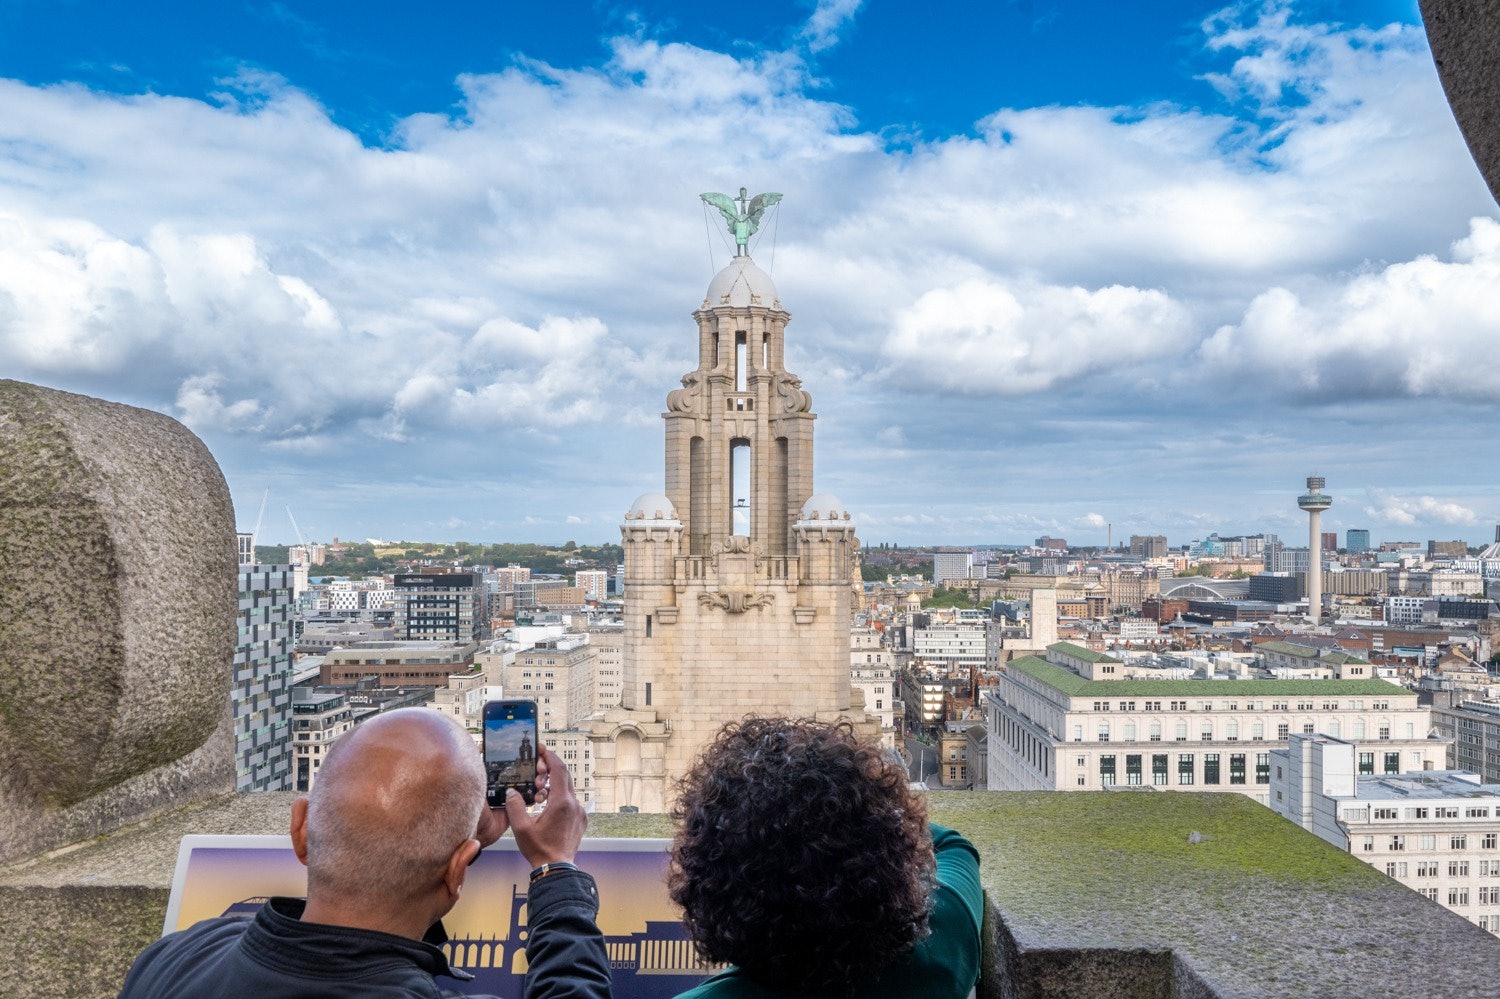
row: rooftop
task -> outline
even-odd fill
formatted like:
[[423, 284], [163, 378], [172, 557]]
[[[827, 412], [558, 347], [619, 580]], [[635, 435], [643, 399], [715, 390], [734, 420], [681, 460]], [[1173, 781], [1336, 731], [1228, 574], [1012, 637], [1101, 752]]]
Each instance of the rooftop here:
[[1008, 663], [1006, 669], [1031, 677], [1065, 694], [1076, 697], [1193, 696], [1237, 696], [1250, 697], [1318, 695], [1357, 696], [1415, 696], [1414, 692], [1380, 679], [1358, 680], [1317, 679], [1297, 680], [1273, 679], [1130, 679], [1095, 681], [1088, 680], [1065, 668], [1054, 665], [1037, 656], [1025, 656]]

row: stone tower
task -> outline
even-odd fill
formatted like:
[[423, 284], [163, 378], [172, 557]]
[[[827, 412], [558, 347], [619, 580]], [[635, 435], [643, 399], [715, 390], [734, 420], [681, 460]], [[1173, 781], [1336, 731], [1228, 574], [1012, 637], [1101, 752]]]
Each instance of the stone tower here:
[[866, 730], [870, 725], [860, 705], [853, 705], [849, 663], [850, 622], [857, 579], [857, 541], [849, 515], [835, 497], [813, 493], [813, 421], [810, 397], [784, 365], [784, 331], [789, 318], [769, 277], [742, 253], [714, 277], [697, 312], [698, 364], [667, 397], [665, 471], [666, 493], [641, 496], [627, 512], [622, 534], [625, 553], [625, 652], [622, 702], [592, 724], [593, 776], [598, 809], [663, 812], [671, 805], [676, 780], [723, 723], [756, 712], [825, 719], [847, 717]]

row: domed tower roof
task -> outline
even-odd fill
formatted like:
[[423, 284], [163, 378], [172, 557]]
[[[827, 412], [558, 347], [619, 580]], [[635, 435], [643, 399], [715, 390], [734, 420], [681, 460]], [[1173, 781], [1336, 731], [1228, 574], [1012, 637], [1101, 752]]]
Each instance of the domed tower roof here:
[[733, 258], [710, 282], [703, 308], [758, 306], [781, 310], [781, 305], [776, 288], [770, 277], [756, 265], [747, 254]]
[[657, 523], [679, 522], [678, 514], [670, 499], [664, 495], [656, 493], [647, 493], [637, 498], [625, 515], [626, 523], [638, 523], [643, 521]]
[[826, 493], [819, 493], [810, 497], [803, 505], [800, 515], [799, 524], [827, 524], [832, 522], [841, 526], [851, 520], [851, 516], [840, 500], [836, 496]]

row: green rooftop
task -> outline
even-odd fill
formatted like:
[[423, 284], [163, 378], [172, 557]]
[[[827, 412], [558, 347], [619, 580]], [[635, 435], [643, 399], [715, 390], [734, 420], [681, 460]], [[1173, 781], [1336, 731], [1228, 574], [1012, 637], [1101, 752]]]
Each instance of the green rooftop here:
[[1103, 653], [1097, 652], [1087, 648], [1070, 643], [1060, 642], [1047, 647], [1051, 649], [1055, 649], [1070, 656], [1089, 662], [1119, 662], [1120, 660]]
[[1222, 696], [1259, 697], [1324, 695], [1380, 697], [1415, 694], [1387, 681], [1377, 679], [1345, 680], [1328, 679], [1282, 680], [1277, 679], [1221, 680], [1192, 679], [1182, 680], [1132, 679], [1092, 681], [1036, 656], [1025, 656], [1007, 664], [1008, 669], [1031, 677], [1069, 696], [1084, 697], [1158, 696], [1171, 697], [1205, 697]]

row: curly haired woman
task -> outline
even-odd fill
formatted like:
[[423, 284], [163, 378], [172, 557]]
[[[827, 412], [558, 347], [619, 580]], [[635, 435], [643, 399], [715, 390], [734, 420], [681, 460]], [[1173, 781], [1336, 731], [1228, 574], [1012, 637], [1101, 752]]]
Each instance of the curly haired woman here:
[[679, 826], [667, 883], [703, 958], [732, 966], [678, 999], [830, 999], [854, 996], [912, 999], [964, 999], [974, 986], [979, 972], [982, 902], [977, 853], [958, 833], [927, 823], [924, 802], [909, 793], [904, 768], [878, 746], [859, 740], [850, 725], [751, 717], [725, 727], [684, 778], [674, 816]]

